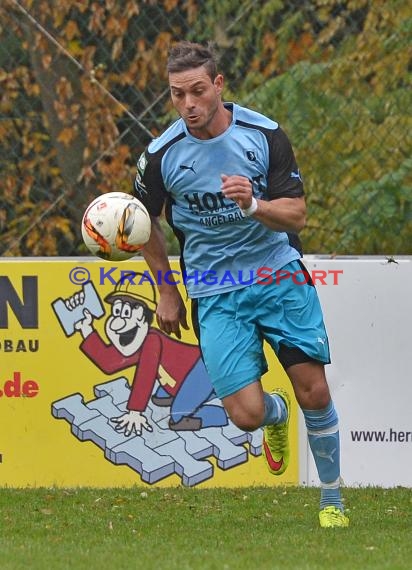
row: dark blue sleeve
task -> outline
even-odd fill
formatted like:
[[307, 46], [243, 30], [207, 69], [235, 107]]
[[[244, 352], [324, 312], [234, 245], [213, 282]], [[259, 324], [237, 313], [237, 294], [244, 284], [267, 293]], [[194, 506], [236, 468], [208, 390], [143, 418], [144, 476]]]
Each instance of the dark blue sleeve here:
[[157, 217], [161, 215], [166, 196], [166, 191], [161, 172], [161, 156], [157, 153], [152, 154], [146, 149], [141, 155], [137, 163], [137, 171], [134, 183], [134, 195], [141, 201], [148, 211], [150, 215]]
[[268, 195], [269, 199], [274, 199], [284, 197], [299, 197], [304, 195], [302, 178], [299, 170], [291, 144], [286, 134], [280, 127], [271, 132], [269, 139], [269, 160], [268, 183]]

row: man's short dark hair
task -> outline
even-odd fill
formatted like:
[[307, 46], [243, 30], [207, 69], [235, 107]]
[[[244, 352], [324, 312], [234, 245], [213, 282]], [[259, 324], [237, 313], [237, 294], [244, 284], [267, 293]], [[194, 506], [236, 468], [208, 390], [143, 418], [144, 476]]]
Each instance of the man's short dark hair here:
[[204, 66], [212, 81], [216, 78], [218, 72], [217, 69], [218, 59], [211, 42], [204, 46], [197, 43], [186, 41], [182, 41], [175, 44], [170, 48], [168, 56], [167, 69], [168, 73], [176, 73], [199, 67]]

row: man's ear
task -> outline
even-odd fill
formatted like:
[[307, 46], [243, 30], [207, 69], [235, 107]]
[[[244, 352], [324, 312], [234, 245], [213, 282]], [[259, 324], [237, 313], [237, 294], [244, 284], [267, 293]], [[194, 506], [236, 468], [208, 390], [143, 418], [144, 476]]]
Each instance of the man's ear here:
[[214, 81], [214, 85], [216, 90], [218, 94], [221, 94], [223, 90], [224, 84], [224, 78], [222, 74], [218, 74], [215, 79]]

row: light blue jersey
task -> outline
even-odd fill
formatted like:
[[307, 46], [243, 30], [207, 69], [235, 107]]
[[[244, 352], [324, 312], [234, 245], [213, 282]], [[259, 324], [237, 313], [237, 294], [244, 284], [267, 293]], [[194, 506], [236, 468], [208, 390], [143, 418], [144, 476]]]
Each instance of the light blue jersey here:
[[250, 217], [245, 217], [236, 203], [221, 193], [221, 175], [240, 175], [249, 178], [253, 186], [253, 194], [257, 199], [270, 200], [282, 197], [296, 197], [304, 195], [302, 181], [289, 140], [277, 123], [254, 111], [229, 103], [225, 107], [232, 111], [232, 122], [227, 130], [215, 138], [203, 140], [191, 136], [182, 118], [177, 120], [159, 137], [153, 140], [139, 159], [135, 187], [136, 196], [144, 203], [151, 215], [159, 216], [165, 204], [167, 220], [178, 238], [181, 248], [182, 277], [191, 298], [209, 296], [241, 288], [262, 278], [262, 267], [267, 273], [276, 271], [291, 261], [301, 257], [299, 239], [284, 232], [275, 232]]

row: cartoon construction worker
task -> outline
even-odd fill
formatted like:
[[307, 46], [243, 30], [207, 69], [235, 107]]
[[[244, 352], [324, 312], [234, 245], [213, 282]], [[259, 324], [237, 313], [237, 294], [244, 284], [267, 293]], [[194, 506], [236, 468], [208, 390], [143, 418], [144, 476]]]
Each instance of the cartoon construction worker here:
[[[199, 347], [170, 337], [159, 330], [151, 326], [156, 308], [156, 293], [154, 285], [143, 274], [131, 273], [130, 278], [124, 274], [113, 290], [104, 300], [111, 305], [111, 313], [107, 318], [105, 324], [105, 332], [111, 344], [106, 344], [93, 326], [93, 316], [87, 308], [83, 309], [83, 318], [74, 324], [74, 328], [80, 332], [83, 338], [80, 348], [86, 356], [106, 374], [111, 374], [132, 366], [136, 366], [126, 413], [119, 417], [111, 419], [117, 431], [123, 432], [128, 436], [133, 433], [140, 435], [142, 428], [153, 431], [144, 413], [157, 381], [161, 384], [152, 397], [152, 402], [157, 405], [170, 406], [169, 428], [178, 431], [184, 430], [193, 431], [206, 427], [227, 425], [228, 421], [223, 406], [207, 403], [216, 397], [209, 377], [202, 360]], [[77, 293], [66, 302], [67, 306], [75, 306], [82, 301]]]

